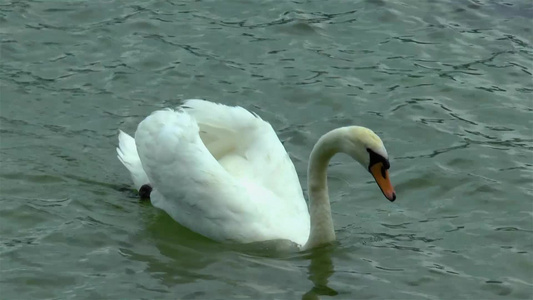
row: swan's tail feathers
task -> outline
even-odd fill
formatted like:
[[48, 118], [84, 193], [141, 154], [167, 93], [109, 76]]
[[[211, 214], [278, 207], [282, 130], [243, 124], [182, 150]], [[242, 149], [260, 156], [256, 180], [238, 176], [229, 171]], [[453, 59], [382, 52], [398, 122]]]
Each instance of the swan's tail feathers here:
[[150, 183], [147, 175], [142, 166], [137, 150], [135, 140], [129, 135], [120, 130], [118, 138], [119, 140], [119, 147], [116, 148], [117, 152], [117, 156], [124, 166], [130, 171], [134, 185], [134, 186], [139, 191], [143, 185], [149, 185]]

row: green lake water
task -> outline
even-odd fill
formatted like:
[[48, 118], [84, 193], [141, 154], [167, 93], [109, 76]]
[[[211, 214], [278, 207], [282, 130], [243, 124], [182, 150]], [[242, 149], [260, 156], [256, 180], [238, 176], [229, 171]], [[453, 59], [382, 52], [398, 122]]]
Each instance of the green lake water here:
[[[403, 1], [248, 1], [15, 1], [3, 0], [0, 9], [0, 299], [531, 299], [533, 295], [533, 37], [533, 4], [530, 0], [505, 1], [473, 0]], [[371, 128], [383, 138], [391, 159], [391, 177], [399, 198], [389, 204], [365, 170], [346, 157], [334, 157], [329, 169], [330, 196], [338, 243], [302, 254], [218, 244], [185, 229], [148, 203], [141, 203], [131, 187], [129, 174], [116, 157], [118, 128], [133, 134], [138, 123], [153, 110], [177, 106], [186, 98], [202, 98], [253, 110], [272, 124], [290, 154], [305, 186], [307, 158], [316, 139], [332, 128], [354, 124]]]

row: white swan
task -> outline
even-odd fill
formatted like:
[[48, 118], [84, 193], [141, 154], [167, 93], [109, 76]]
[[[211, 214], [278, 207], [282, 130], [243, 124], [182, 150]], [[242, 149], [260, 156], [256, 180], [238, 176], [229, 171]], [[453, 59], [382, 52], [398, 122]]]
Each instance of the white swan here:
[[388, 176], [388, 155], [380, 138], [370, 129], [356, 126], [344, 127], [333, 130], [321, 137], [311, 152], [308, 171], [309, 211], [306, 204], [294, 166], [270, 124], [241, 107], [231, 107], [202, 100], [188, 100], [177, 110], [166, 109], [154, 112], [140, 123], [135, 134], [135, 139], [120, 130], [119, 139], [118, 158], [130, 171], [136, 189], [151, 192], [150, 198], [153, 205], [165, 211], [175, 220], [186, 227], [215, 241], [245, 243], [280, 239], [293, 241], [303, 249], [310, 248], [336, 240], [328, 194], [326, 171], [329, 161], [334, 154], [341, 152], [348, 154], [371, 172], [386, 198], [393, 202], [396, 196]]

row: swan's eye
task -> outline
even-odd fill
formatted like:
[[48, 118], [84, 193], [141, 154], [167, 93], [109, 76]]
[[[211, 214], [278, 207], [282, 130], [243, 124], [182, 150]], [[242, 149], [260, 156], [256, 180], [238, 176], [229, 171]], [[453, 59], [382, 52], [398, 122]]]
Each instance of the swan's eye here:
[[370, 168], [374, 165], [378, 163], [382, 163], [382, 167], [381, 172], [382, 173], [384, 178], [386, 178], [385, 173], [386, 175], [386, 170], [390, 169], [390, 164], [388, 160], [382, 156], [378, 154], [372, 150], [368, 148], [366, 149], [369, 154], [370, 158], [369, 166], [368, 167], [370, 172]]
[[386, 159], [384, 159], [383, 164], [384, 162], [384, 167], [387, 171], [390, 167], [390, 164], [388, 160]]

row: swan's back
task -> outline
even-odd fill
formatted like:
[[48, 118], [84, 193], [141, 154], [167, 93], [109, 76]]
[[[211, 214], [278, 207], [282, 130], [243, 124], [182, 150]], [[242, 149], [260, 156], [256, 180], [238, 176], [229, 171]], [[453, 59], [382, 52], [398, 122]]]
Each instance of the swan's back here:
[[176, 111], [170, 109], [155, 112], [139, 124], [135, 137], [139, 157], [147, 177], [154, 189], [151, 196], [153, 204], [169, 213], [175, 220], [194, 231], [216, 240], [225, 241], [248, 242], [275, 239], [288, 239], [303, 245], [309, 236], [309, 215], [296, 172], [289, 157], [270, 124], [241, 107], [230, 107], [201, 100], [189, 100]]

